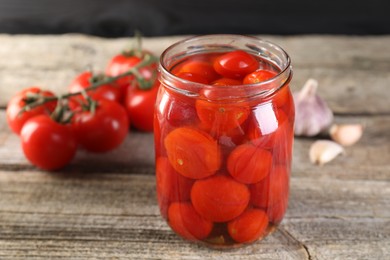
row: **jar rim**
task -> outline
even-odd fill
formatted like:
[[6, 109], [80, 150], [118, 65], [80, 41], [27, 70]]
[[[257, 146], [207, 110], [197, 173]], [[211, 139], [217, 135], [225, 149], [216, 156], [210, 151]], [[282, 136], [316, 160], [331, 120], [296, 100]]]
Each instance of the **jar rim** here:
[[[291, 61], [290, 57], [284, 49], [275, 43], [265, 40], [255, 36], [242, 35], [238, 34], [211, 34], [207, 35], [193, 36], [179, 41], [169, 46], [161, 55], [158, 69], [160, 81], [176, 82], [180, 83], [180, 86], [192, 86], [188, 89], [178, 88], [176, 84], [165, 84], [173, 90], [186, 95], [192, 96], [196, 96], [200, 89], [205, 88], [215, 88], [215, 85], [194, 82], [178, 77], [170, 72], [166, 59], [170, 52], [173, 52], [181, 46], [188, 45], [187, 50], [191, 50], [195, 53], [207, 53], [207, 51], [197, 52], [202, 47], [206, 47], [220, 51], [225, 48], [231, 50], [236, 50], [240, 49], [233, 46], [234, 40], [246, 40], [245, 47], [252, 51], [251, 53], [264, 58], [261, 54], [265, 52], [271, 55], [276, 56], [275, 52], [279, 52], [279, 58], [284, 60], [282, 67], [269, 59], [265, 59], [280, 69], [279, 70], [276, 75], [269, 79], [257, 83], [223, 86], [218, 86], [219, 89], [243, 89], [241, 88], [251, 89], [251, 94], [245, 96], [245, 98], [257, 96], [262, 96], [267, 97], [273, 94], [288, 84], [287, 83], [291, 80], [292, 74]], [[186, 51], [181, 53], [175, 55], [181, 57], [186, 57]], [[255, 46], [256, 43], [265, 45], [269, 48]], [[216, 41], [227, 40], [224, 42], [215, 43]], [[207, 44], [201, 44], [202, 41], [206, 42], [211, 41]], [[274, 53], [269, 51], [274, 49]], [[197, 44], [192, 46], [191, 43]], [[254, 53], [258, 51], [257, 55]], [[275, 86], [270, 88], [271, 85]]]

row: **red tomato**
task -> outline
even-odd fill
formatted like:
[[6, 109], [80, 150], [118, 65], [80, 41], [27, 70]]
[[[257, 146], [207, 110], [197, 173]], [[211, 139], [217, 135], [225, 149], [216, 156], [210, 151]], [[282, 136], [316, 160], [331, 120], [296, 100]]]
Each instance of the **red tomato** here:
[[[121, 93], [119, 87], [112, 84], [112, 85], [106, 84], [108, 85], [103, 85], [94, 90], [88, 91], [87, 94], [94, 100], [106, 99], [109, 100], [119, 102], [121, 101]], [[69, 92], [72, 93], [78, 92], [91, 86], [95, 81], [99, 80], [99, 76], [94, 76], [91, 72], [87, 71], [82, 73], [76, 77], [73, 81], [68, 87]], [[76, 97], [82, 100], [85, 100], [83, 96], [81, 95]]]
[[282, 201], [287, 200], [288, 196], [289, 188], [289, 177], [287, 168], [284, 166], [274, 166], [271, 172], [266, 178], [250, 187], [251, 195], [251, 202], [256, 206], [262, 208], [272, 207], [274, 205]]
[[217, 175], [206, 179], [196, 181], [193, 186], [191, 192], [191, 200], [196, 211], [203, 217], [208, 220], [215, 222], [222, 222], [229, 221], [239, 216], [245, 209], [249, 203], [250, 195], [249, 190], [247, 186], [234, 180], [230, 177], [221, 175]]
[[265, 178], [269, 173], [272, 167], [272, 154], [268, 151], [257, 147], [251, 144], [242, 144], [233, 150], [228, 158], [227, 165], [228, 170], [231, 176], [238, 181], [246, 184], [250, 184], [258, 182]]
[[159, 196], [158, 194], [157, 199], [158, 203], [160, 212], [163, 218], [167, 219], [168, 217], [168, 211], [170, 204], [170, 203], [169, 199], [163, 196]]
[[275, 224], [279, 224], [282, 220], [284, 216], [287, 209], [288, 203], [288, 198], [286, 197], [278, 203], [266, 209], [267, 214], [270, 222], [274, 223]]
[[154, 131], [153, 130], [154, 112], [156, 99], [160, 84], [157, 80], [151, 89], [144, 90], [139, 88], [137, 85], [129, 86], [126, 96], [125, 103], [125, 107], [130, 121], [132, 125], [139, 130], [150, 132]]
[[[198, 117], [205, 128], [214, 132], [215, 133], [223, 134], [234, 128], [238, 127], [246, 120], [250, 113], [250, 108], [246, 102], [226, 102], [224, 99], [232, 95], [238, 96], [243, 95], [239, 89], [221, 88], [216, 87], [212, 88], [205, 87], [201, 92], [202, 98], [198, 99], [195, 105]], [[213, 102], [208, 101], [213, 99]]]
[[87, 151], [94, 152], [107, 152], [119, 146], [124, 140], [128, 133], [129, 123], [125, 109], [119, 104], [115, 102], [103, 99], [99, 101], [95, 112], [85, 111], [78, 113], [76, 113], [73, 119], [73, 126], [76, 137], [80, 145], [84, 147]]
[[201, 240], [207, 237], [211, 232], [213, 227], [213, 223], [201, 217], [194, 209], [191, 203], [172, 203], [169, 208], [168, 215], [169, 223], [173, 230], [183, 237], [190, 240]]
[[213, 82], [212, 81], [212, 85], [217, 86], [235, 86], [240, 85], [243, 83], [239, 80], [227, 78], [221, 78], [217, 80]]
[[259, 64], [255, 57], [244, 51], [240, 50], [235, 50], [237, 51], [232, 51], [222, 55], [215, 60], [214, 64], [214, 68], [216, 72], [225, 77], [230, 78], [241, 78], [250, 73], [256, 70], [259, 66]]
[[228, 155], [236, 146], [246, 142], [248, 141], [247, 138], [246, 133], [243, 128], [239, 127], [229, 130], [225, 133], [220, 133], [211, 131], [210, 135], [217, 139], [219, 144], [221, 145], [224, 155]]
[[167, 153], [169, 161], [175, 170], [184, 176], [189, 178], [196, 179], [204, 178], [213, 175], [220, 168], [221, 162], [221, 154], [220, 149], [216, 141], [211, 136], [204, 132], [187, 127], [180, 127], [182, 128], [177, 128], [169, 133], [165, 138], [164, 143]]
[[177, 73], [176, 76], [183, 79], [193, 82], [204, 84], [208, 84], [208, 80], [202, 76], [191, 72], [179, 72], [181, 73]]
[[240, 215], [240, 216], [228, 223], [228, 232], [231, 237], [237, 242], [242, 243], [247, 243], [252, 242], [258, 239], [262, 236], [264, 236], [268, 225], [268, 217], [266, 213], [262, 210], [256, 209], [249, 209]]
[[207, 80], [207, 82], [211, 82], [215, 80], [219, 77], [217, 73], [214, 70], [213, 66], [209, 62], [196, 60], [189, 60], [182, 64], [181, 64], [179, 68], [174, 71], [178, 72], [173, 74], [184, 73], [191, 73], [195, 74], [199, 77], [201, 77]]
[[52, 97], [55, 95], [49, 91], [44, 91], [37, 87], [31, 87], [23, 90], [15, 95], [11, 99], [8, 103], [6, 113], [7, 117], [7, 121], [9, 126], [13, 132], [19, 135], [21, 130], [23, 126], [27, 120], [38, 115], [47, 114], [47, 115], [51, 114], [54, 110], [56, 106], [56, 101], [49, 102], [43, 105], [34, 108], [24, 112], [20, 114], [21, 109], [27, 104], [26, 100], [29, 96], [27, 95], [36, 94], [46, 97]]
[[287, 120], [286, 120], [284, 124], [280, 125], [278, 130], [277, 131], [274, 135], [274, 140], [272, 151], [274, 164], [279, 165], [284, 165], [289, 168], [292, 158], [292, 150], [294, 133], [293, 130], [293, 126], [291, 122]]
[[285, 130], [280, 130], [284, 125], [288, 123], [287, 117], [283, 110], [275, 108], [271, 103], [266, 103], [257, 107], [253, 111], [253, 117], [250, 121], [248, 127], [248, 136], [251, 141], [257, 146], [261, 147], [265, 149], [274, 149], [275, 141], [279, 138], [283, 138], [283, 136], [279, 136], [279, 132], [283, 131]]
[[190, 199], [190, 192], [192, 185], [194, 181], [183, 176], [175, 171], [166, 157], [159, 157], [156, 161], [156, 183], [158, 195], [166, 197], [170, 201], [186, 201]]
[[60, 124], [54, 121], [47, 115], [38, 115], [28, 120], [24, 125], [20, 133], [22, 148], [26, 157], [31, 163], [40, 168], [47, 170], [55, 170], [61, 168], [70, 162], [76, 153], [77, 147], [77, 143], [70, 126]]
[[245, 76], [244, 80], [243, 81], [244, 84], [253, 84], [265, 81], [272, 78], [277, 75], [277, 73], [273, 71], [265, 70], [257, 70]]
[[168, 124], [172, 126], [177, 127], [188, 125], [196, 125], [199, 119], [198, 119], [195, 108], [195, 101], [193, 98], [182, 95], [174, 92], [175, 91], [168, 90], [164, 87], [163, 93], [159, 102], [157, 109], [158, 114], [164, 115], [164, 120], [166, 120]]
[[[248, 75], [244, 78], [243, 83], [246, 84], [254, 84], [268, 80], [276, 76], [277, 72], [266, 70], [258, 70]], [[282, 107], [289, 104], [291, 98], [291, 94], [288, 86], [283, 86], [277, 90], [273, 95], [271, 99], [273, 104], [277, 107]], [[275, 86], [272, 82], [269, 84], [267, 84], [263, 86], [263, 90], [270, 90], [276, 88], [280, 87], [279, 86]]]
[[[106, 69], [106, 74], [112, 77], [117, 76], [126, 72], [141, 62], [145, 54], [153, 55], [148, 52], [144, 50], [140, 55], [136, 56], [130, 52], [130, 53], [119, 54], [113, 57], [109, 63]], [[157, 71], [157, 62], [151, 63], [151, 65], [144, 67], [138, 69], [139, 73], [143, 78], [147, 80], [151, 80]], [[133, 75], [122, 77], [115, 82], [120, 86], [122, 95], [124, 98], [126, 95], [127, 88], [135, 78]]]

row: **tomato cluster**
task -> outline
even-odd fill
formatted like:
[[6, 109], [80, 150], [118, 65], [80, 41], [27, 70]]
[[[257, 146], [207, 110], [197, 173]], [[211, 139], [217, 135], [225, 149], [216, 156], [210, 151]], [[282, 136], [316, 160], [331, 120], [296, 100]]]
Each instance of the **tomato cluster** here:
[[[280, 71], [267, 61], [241, 50], [222, 53], [208, 53], [192, 55], [173, 65], [170, 72], [180, 78], [177, 84], [186, 84], [191, 87], [192, 95], [185, 95], [173, 89], [184, 87], [176, 84], [173, 88], [163, 81], [157, 101], [155, 123], [157, 191], [160, 210], [174, 231], [187, 239], [198, 240], [225, 245], [252, 242], [266, 235], [272, 225], [280, 224], [287, 207], [294, 113], [292, 98], [287, 84], [280, 88], [270, 97], [247, 94], [247, 89], [258, 87], [257, 83], [269, 80], [276, 76]], [[270, 86], [265, 83], [265, 90]]]
[[12, 131], [20, 136], [23, 151], [27, 159], [37, 167], [48, 170], [56, 170], [68, 164], [75, 155], [78, 146], [89, 152], [101, 153], [115, 149], [123, 142], [128, 133], [130, 125], [142, 131], [153, 131], [153, 121], [154, 105], [159, 84], [156, 78], [157, 70], [157, 59], [150, 53], [139, 49], [117, 55], [111, 59], [107, 67], [106, 75], [96, 75], [88, 71], [79, 74], [68, 87], [68, 93], [56, 97], [52, 92], [43, 90], [39, 87], [29, 87], [18, 93], [9, 101], [7, 108], [7, 121]]

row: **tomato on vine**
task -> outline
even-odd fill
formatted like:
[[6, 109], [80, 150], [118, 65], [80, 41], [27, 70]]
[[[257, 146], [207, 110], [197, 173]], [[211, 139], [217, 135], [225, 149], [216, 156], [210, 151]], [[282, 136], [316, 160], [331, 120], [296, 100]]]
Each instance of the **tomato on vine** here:
[[49, 115], [54, 111], [57, 102], [54, 100], [43, 105], [35, 107], [28, 109], [28, 105], [37, 101], [45, 97], [54, 97], [53, 93], [49, 91], [45, 91], [38, 87], [30, 87], [23, 90], [15, 95], [11, 99], [8, 103], [6, 113], [7, 117], [7, 121], [9, 126], [13, 132], [19, 135], [21, 130], [23, 126], [27, 120], [38, 115], [44, 114]]
[[100, 153], [109, 151], [119, 146], [124, 140], [128, 133], [129, 121], [125, 110], [119, 103], [103, 99], [98, 101], [90, 110], [80, 112], [75, 114], [73, 118], [73, 127], [75, 135], [80, 145], [86, 149], [87, 151]]
[[145, 89], [140, 88], [140, 85], [134, 84], [128, 87], [124, 104], [130, 121], [132, 125], [139, 130], [149, 132], [153, 132], [154, 112], [156, 99], [160, 84], [157, 79], [151, 88]]
[[55, 121], [47, 115], [39, 115], [29, 119], [24, 125], [20, 133], [22, 148], [25, 156], [33, 165], [46, 170], [55, 170], [64, 166], [70, 162], [76, 153], [77, 147], [77, 142], [70, 126], [68, 125], [61, 124]]
[[[119, 87], [114, 83], [110, 84], [106, 84], [102, 85], [95, 89], [88, 91], [88, 96], [94, 100], [98, 100], [105, 99], [113, 101], [120, 102], [121, 100], [121, 93]], [[68, 87], [70, 93], [80, 92], [85, 90], [93, 84], [100, 81], [104, 79], [104, 75], [94, 75], [91, 71], [87, 71], [78, 75], [72, 82]], [[81, 94], [73, 98], [82, 100], [86, 100]]]
[[[138, 65], [145, 59], [146, 55], [153, 56], [150, 52], [139, 50], [129, 50], [131, 51], [126, 51], [113, 57], [109, 63], [106, 69], [106, 75], [113, 77], [120, 75], [130, 70]], [[135, 81], [149, 81], [153, 80], [156, 76], [157, 68], [157, 60], [158, 59], [154, 58], [155, 61], [148, 65], [138, 69], [138, 72], [128, 76], [122, 77], [116, 81], [116, 85], [117, 83], [121, 89], [121, 93], [122, 97], [125, 97], [129, 86]]]

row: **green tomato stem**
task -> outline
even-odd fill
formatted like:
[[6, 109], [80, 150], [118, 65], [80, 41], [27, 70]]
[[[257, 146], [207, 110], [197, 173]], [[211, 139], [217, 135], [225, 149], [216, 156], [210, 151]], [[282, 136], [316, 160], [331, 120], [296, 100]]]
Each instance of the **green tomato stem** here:
[[[93, 83], [88, 87], [80, 91], [76, 92], [63, 94], [58, 96], [48, 97], [43, 97], [39, 98], [34, 102], [32, 102], [26, 105], [20, 110], [20, 114], [24, 112], [52, 101], [57, 101], [65, 99], [82, 94], [89, 91], [94, 90], [103, 85], [110, 84], [116, 81], [121, 78], [132, 75], [139, 75], [138, 69], [149, 65], [157, 61], [157, 58], [149, 54], [145, 54], [143, 60], [139, 63], [130, 69], [126, 72], [113, 77], [105, 77]], [[140, 76], [136, 80], [140, 80], [141, 86], [143, 82], [148, 82]]]

